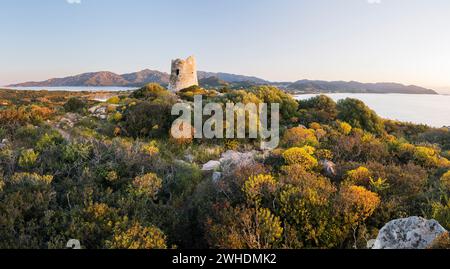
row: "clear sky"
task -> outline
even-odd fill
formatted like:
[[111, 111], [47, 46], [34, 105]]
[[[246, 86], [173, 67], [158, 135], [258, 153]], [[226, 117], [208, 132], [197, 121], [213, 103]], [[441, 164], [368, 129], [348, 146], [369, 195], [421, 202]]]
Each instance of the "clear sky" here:
[[0, 85], [33, 80], [41, 80], [92, 71], [112, 71], [118, 73], [132, 72], [147, 68], [169, 72], [171, 58], [196, 55], [200, 70], [229, 72], [256, 76], [275, 81], [293, 81], [301, 79], [356, 80], [364, 82], [377, 82], [384, 81], [450, 89], [450, 0], [168, 0], [0, 0]]

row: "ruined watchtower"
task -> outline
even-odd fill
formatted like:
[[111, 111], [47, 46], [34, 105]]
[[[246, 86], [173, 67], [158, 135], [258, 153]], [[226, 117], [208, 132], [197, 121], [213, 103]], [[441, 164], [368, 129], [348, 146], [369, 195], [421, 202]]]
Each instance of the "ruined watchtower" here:
[[169, 86], [169, 90], [177, 92], [181, 90], [198, 84], [196, 61], [194, 56], [190, 56], [185, 60], [180, 59], [172, 60], [171, 73], [170, 81]]

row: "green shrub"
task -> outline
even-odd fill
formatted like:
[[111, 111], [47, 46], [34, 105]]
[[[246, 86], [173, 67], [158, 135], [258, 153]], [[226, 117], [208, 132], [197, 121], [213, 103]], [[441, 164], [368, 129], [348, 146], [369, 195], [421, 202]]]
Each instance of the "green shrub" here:
[[64, 104], [64, 108], [66, 112], [81, 113], [85, 112], [84, 111], [87, 107], [87, 103], [84, 101], [78, 98], [71, 98]]

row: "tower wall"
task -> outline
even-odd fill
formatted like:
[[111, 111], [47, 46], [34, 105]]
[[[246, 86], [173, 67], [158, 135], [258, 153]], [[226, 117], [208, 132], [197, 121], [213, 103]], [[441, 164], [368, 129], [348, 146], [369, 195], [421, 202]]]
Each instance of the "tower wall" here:
[[179, 91], [190, 87], [198, 84], [197, 71], [196, 62], [195, 57], [191, 56], [184, 60], [180, 59], [172, 60], [171, 73], [170, 81], [169, 86], [169, 90], [174, 91]]

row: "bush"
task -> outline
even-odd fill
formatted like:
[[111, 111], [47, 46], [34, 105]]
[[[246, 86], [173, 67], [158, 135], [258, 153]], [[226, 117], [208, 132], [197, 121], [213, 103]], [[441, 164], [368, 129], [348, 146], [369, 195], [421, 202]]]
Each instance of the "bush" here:
[[317, 146], [319, 142], [318, 141], [314, 130], [310, 129], [306, 129], [301, 127], [297, 127], [289, 129], [284, 133], [282, 140], [281, 141], [283, 146], [288, 147], [292, 147], [313, 146]]
[[20, 157], [19, 160], [19, 165], [23, 168], [29, 168], [33, 167], [37, 160], [39, 155], [38, 153], [35, 153], [33, 149], [29, 149], [22, 152]]
[[130, 96], [132, 98], [148, 101], [152, 102], [158, 99], [164, 100], [170, 98], [174, 98], [174, 95], [166, 89], [161, 86], [158, 84], [154, 83], [150, 83], [143, 87], [138, 90], [134, 91]]
[[367, 186], [372, 178], [372, 173], [365, 167], [360, 167], [358, 168], [347, 172], [346, 182], [350, 184], [360, 185]]
[[315, 168], [318, 164], [318, 161], [311, 155], [314, 154], [314, 148], [313, 148], [306, 146], [302, 148], [295, 147], [287, 150], [283, 153], [283, 157], [287, 164], [290, 165], [298, 164], [303, 166], [306, 170], [310, 170]]
[[352, 126], [349, 124], [345, 122], [338, 122], [339, 126], [339, 131], [345, 135], [349, 135], [352, 130]]
[[139, 195], [145, 196], [151, 199], [155, 200], [157, 195], [160, 190], [162, 186], [162, 181], [157, 175], [153, 173], [150, 173], [143, 176], [135, 178], [132, 184], [134, 188], [136, 194]]
[[295, 117], [298, 117], [298, 102], [290, 95], [279, 89], [275, 87], [269, 86], [258, 86], [250, 89], [249, 92], [254, 94], [258, 99], [267, 104], [272, 104], [276, 103], [280, 104], [280, 121], [284, 121], [289, 120]]
[[159, 229], [153, 226], [148, 227], [144, 227], [139, 224], [135, 224], [124, 232], [119, 228], [114, 234], [113, 239], [107, 243], [107, 246], [112, 249], [167, 249], [166, 241], [166, 237], [163, 232]]
[[66, 112], [81, 113], [85, 112], [84, 111], [87, 107], [87, 103], [84, 101], [78, 98], [71, 98], [64, 104], [64, 108]]
[[336, 119], [337, 115], [337, 111], [336, 104], [333, 99], [325, 95], [321, 95], [305, 100], [299, 100], [300, 115], [301, 121], [306, 124], [313, 122], [324, 123], [331, 123]]
[[449, 199], [446, 203], [436, 202], [432, 204], [432, 215], [433, 219], [437, 220], [445, 229], [449, 230], [450, 228], [450, 201]]
[[354, 227], [361, 223], [373, 214], [376, 208], [380, 205], [381, 201], [378, 195], [374, 193], [369, 191], [363, 187], [357, 186], [343, 186], [339, 193], [339, 202], [337, 205], [342, 212], [342, 216], [345, 218], [345, 223], [350, 225], [350, 226]]
[[382, 134], [384, 131], [384, 127], [382, 122], [375, 112], [365, 105], [362, 101], [355, 99], [348, 98], [343, 100], [338, 101], [337, 106], [339, 112], [337, 118], [348, 123], [353, 127], [360, 128], [369, 132], [377, 134]]
[[121, 124], [122, 128], [128, 135], [136, 138], [141, 137], [150, 137], [150, 138], [166, 136], [171, 126], [171, 106], [163, 104], [159, 104], [146, 102], [140, 102], [135, 105], [129, 106], [125, 112], [124, 112]]
[[115, 105], [119, 104], [121, 100], [119, 96], [114, 96], [110, 98], [106, 101], [109, 104], [115, 104]]
[[441, 178], [441, 180], [440, 178], [441, 184], [445, 190], [450, 191], [450, 170], [444, 174]]
[[260, 205], [262, 199], [266, 194], [274, 192], [276, 188], [276, 180], [270, 175], [262, 175], [252, 176], [246, 181], [244, 185], [243, 190], [248, 200], [251, 204]]

